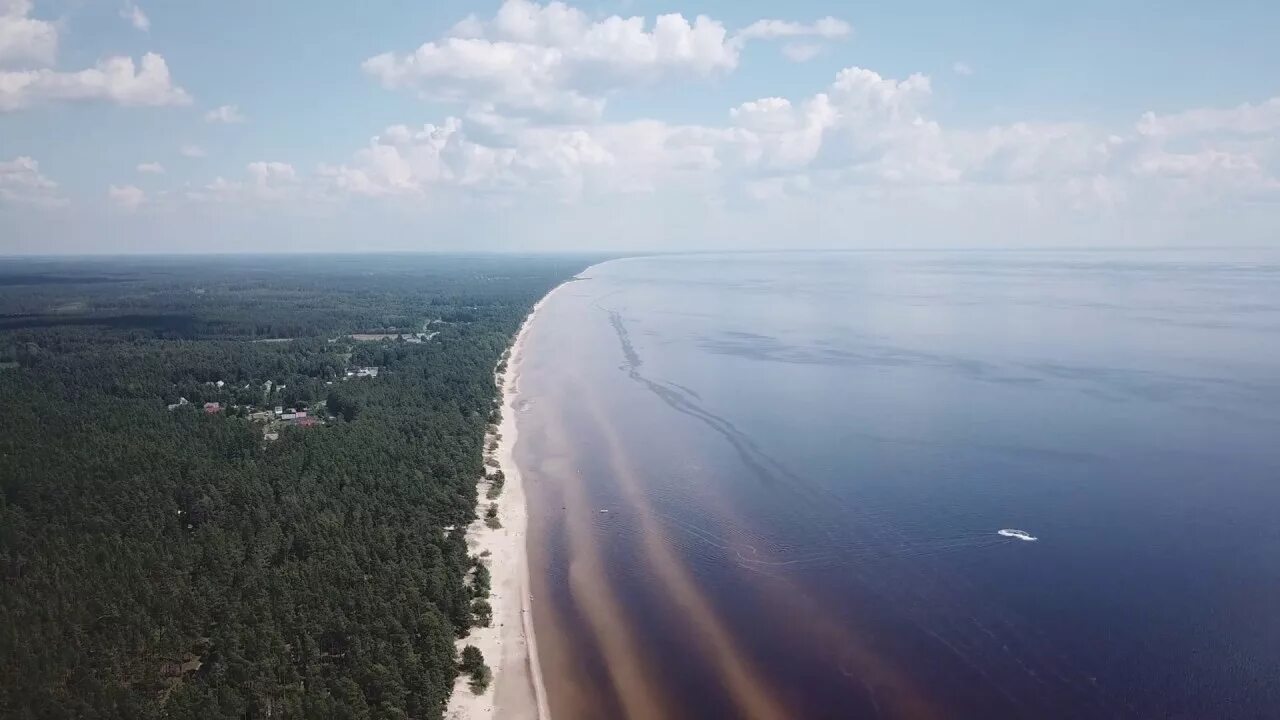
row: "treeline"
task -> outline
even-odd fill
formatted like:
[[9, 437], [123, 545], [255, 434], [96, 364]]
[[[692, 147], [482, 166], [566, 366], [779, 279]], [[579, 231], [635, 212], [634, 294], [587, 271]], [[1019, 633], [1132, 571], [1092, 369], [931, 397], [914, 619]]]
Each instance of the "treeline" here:
[[[0, 559], [0, 716], [20, 718], [228, 717], [439, 718], [458, 671], [453, 641], [489, 613], [465, 578], [472, 567], [462, 530], [473, 518], [486, 423], [494, 404], [493, 368], [529, 307], [551, 287], [587, 265], [584, 259], [418, 257], [304, 260], [305, 271], [247, 260], [0, 266], [0, 316], [76, 320], [0, 331]], [[200, 412], [196, 401], [246, 402], [262, 398], [267, 380], [299, 394], [288, 399], [317, 404], [334, 418], [321, 428], [287, 428], [274, 443], [248, 418]], [[381, 320], [440, 332], [431, 342], [329, 342]], [[126, 316], [192, 316], [182, 327], [95, 321]], [[251, 342], [265, 325], [310, 338], [282, 343]], [[343, 380], [347, 366], [380, 366], [379, 377]], [[166, 409], [181, 394], [193, 405]]]

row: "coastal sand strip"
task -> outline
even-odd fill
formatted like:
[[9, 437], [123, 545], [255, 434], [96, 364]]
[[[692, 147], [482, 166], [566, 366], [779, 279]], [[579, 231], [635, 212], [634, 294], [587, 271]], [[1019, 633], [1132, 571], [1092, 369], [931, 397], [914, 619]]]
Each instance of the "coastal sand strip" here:
[[[490, 529], [479, 516], [468, 529], [468, 546], [473, 555], [489, 551], [488, 564], [491, 576], [493, 620], [489, 628], [473, 628], [468, 637], [458, 642], [458, 648], [470, 644], [480, 649], [495, 675], [487, 690], [479, 695], [472, 693], [464, 676], [458, 678], [444, 715], [451, 720], [549, 720], [550, 716], [538, 658], [531, 609], [530, 587], [526, 547], [527, 511], [522, 480], [513, 456], [517, 435], [518, 370], [528, 329], [540, 309], [562, 284], [537, 303], [524, 321], [510, 350], [505, 371], [497, 376], [496, 382], [502, 393], [502, 418], [499, 430], [500, 438], [494, 456], [505, 477], [503, 491], [496, 501], [502, 528]], [[480, 506], [487, 506], [487, 483], [482, 477], [477, 488]]]

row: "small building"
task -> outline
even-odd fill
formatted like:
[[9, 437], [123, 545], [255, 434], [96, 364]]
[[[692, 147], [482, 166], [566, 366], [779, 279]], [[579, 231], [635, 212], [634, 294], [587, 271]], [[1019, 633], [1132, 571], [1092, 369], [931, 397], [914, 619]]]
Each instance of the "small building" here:
[[189, 401], [184, 397], [180, 397], [177, 403], [167, 405], [168, 410], [172, 411], [178, 408], [189, 404]]
[[279, 416], [283, 414], [283, 407], [281, 406], [275, 406], [273, 411], [276, 416]]
[[282, 420], [290, 421], [296, 419], [296, 413], [292, 412], [286, 412], [281, 415]]
[[209, 402], [204, 404], [203, 409], [206, 414], [216, 414], [222, 412], [222, 408], [219, 402]]
[[301, 417], [296, 420], [295, 425], [298, 427], [309, 428], [320, 424], [318, 418], [308, 417]]
[[379, 367], [359, 367], [356, 371], [356, 377], [378, 377]]
[[302, 419], [307, 417], [307, 412], [303, 410], [300, 410], [295, 413], [295, 418]]

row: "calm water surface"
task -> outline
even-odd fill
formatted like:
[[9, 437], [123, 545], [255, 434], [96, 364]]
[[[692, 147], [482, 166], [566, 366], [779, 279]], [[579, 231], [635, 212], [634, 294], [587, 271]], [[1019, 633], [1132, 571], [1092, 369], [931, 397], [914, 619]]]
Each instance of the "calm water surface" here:
[[[552, 708], [557, 718], [1164, 718], [1280, 718], [1280, 257], [1259, 252], [866, 253], [650, 257], [598, 265], [554, 295], [531, 329], [521, 368], [518, 459], [528, 478], [535, 621]], [[1035, 542], [997, 535], [1005, 527], [1025, 530]]]

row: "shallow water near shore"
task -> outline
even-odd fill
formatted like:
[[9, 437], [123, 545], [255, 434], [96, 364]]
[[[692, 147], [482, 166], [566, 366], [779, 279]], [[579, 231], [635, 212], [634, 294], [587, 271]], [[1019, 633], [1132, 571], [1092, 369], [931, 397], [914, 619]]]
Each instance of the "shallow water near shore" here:
[[1081, 252], [865, 252], [640, 258], [597, 265], [551, 297], [530, 326], [521, 371], [516, 454], [529, 500], [529, 559], [539, 651], [553, 718], [723, 718], [1264, 717], [1280, 706], [1280, 522], [1280, 257], [1260, 252]]

